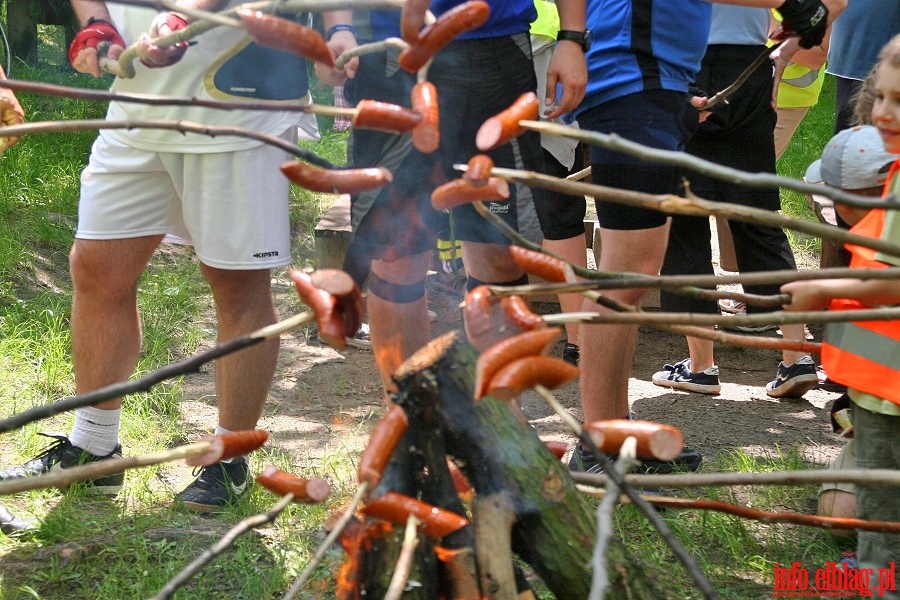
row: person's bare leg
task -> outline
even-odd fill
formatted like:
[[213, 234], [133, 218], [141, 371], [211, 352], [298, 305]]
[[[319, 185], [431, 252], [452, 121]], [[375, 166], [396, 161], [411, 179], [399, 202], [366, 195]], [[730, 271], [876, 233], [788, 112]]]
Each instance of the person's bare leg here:
[[[805, 329], [803, 324], [782, 324], [781, 328], [784, 340], [805, 341]], [[783, 361], [787, 367], [791, 365], [800, 359], [810, 354], [799, 351], [783, 350], [782, 353]]]
[[[161, 239], [160, 235], [121, 240], [94, 240], [76, 239], [70, 254], [70, 268], [73, 285], [73, 298], [71, 318], [71, 341], [77, 393], [85, 393], [110, 384], [127, 380], [132, 374], [140, 352], [142, 333], [137, 298], [137, 281]], [[116, 409], [122, 406], [121, 399], [111, 399], [95, 406], [101, 409]]]
[[[275, 371], [280, 342], [277, 337], [217, 359], [215, 367], [216, 392], [220, 426], [231, 431], [255, 428], [263, 410]], [[271, 294], [271, 275], [269, 269], [249, 270], [227, 270], [215, 268], [201, 263], [201, 272], [210, 284], [216, 308], [218, 327], [217, 342], [222, 343], [274, 323], [278, 321]]]
[[[585, 422], [603, 419], [623, 418], [629, 413], [628, 392], [628, 381], [631, 370], [637, 334], [637, 327], [626, 325], [585, 325], [580, 328], [581, 364], [589, 367], [582, 369], [580, 378], [583, 415]], [[602, 252], [597, 268], [602, 271], [628, 271], [654, 275], [658, 274], [663, 260], [667, 243], [669, 223], [660, 227], [638, 230], [613, 230], [601, 228]], [[638, 304], [646, 292], [643, 288], [627, 290], [611, 290], [607, 296], [629, 304]], [[607, 310], [586, 298], [582, 306], [583, 311], [603, 312]]]
[[502, 283], [514, 281], [523, 275], [506, 246], [484, 243], [465, 241], [462, 244], [463, 261], [468, 275], [480, 281], [494, 283]]
[[714, 354], [714, 341], [706, 339], [686, 336], [691, 364], [691, 372], [701, 372], [715, 365]]
[[[834, 489], [830, 489], [820, 492], [818, 500], [818, 507], [817, 514], [820, 516], [851, 519], [858, 518], [858, 508], [855, 494], [841, 490]], [[840, 537], [846, 537], [855, 536], [855, 532], [851, 530], [832, 529], [831, 534]]]
[[[585, 239], [582, 235], [562, 240], [553, 240], [545, 239], [542, 245], [544, 249], [577, 266], [586, 267], [587, 261]], [[558, 296], [561, 312], [580, 312], [583, 301], [583, 296], [577, 294], [562, 294]], [[568, 342], [579, 346], [578, 330], [580, 326], [576, 323], [567, 323], [565, 327]]]
[[[397, 302], [383, 298], [373, 292], [370, 286], [367, 296], [367, 308], [371, 339], [376, 361], [385, 391], [394, 389], [390, 378], [402, 362], [427, 343], [430, 339], [430, 326], [427, 311], [427, 299], [424, 295], [411, 302]], [[426, 252], [389, 262], [378, 260], [372, 260], [372, 273], [383, 281], [402, 286], [414, 285], [425, 279], [430, 263], [432, 253]]]

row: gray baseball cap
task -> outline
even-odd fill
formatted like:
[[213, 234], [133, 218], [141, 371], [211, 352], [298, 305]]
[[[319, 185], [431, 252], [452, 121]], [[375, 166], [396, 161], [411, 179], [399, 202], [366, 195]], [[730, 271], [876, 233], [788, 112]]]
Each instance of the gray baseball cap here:
[[831, 186], [847, 190], [858, 190], [880, 186], [885, 183], [891, 165], [898, 157], [885, 150], [877, 128], [866, 125], [843, 130], [833, 137], [823, 150], [822, 157], [811, 164], [806, 171], [805, 178], [810, 183], [825, 183]]

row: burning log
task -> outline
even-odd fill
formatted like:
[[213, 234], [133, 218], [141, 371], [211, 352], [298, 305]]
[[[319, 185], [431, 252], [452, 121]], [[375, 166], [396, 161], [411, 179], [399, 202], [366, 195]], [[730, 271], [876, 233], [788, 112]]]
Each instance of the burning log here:
[[[402, 364], [393, 377], [398, 389], [393, 399], [404, 408], [409, 420], [408, 437], [401, 442], [382, 479], [381, 489], [386, 489], [394, 475], [429, 456], [427, 477], [432, 477], [431, 465], [444, 461], [442, 451], [451, 456], [475, 490], [472, 521], [475, 528], [475, 549], [480, 575], [480, 594], [495, 597], [516, 597], [517, 591], [510, 550], [528, 562], [558, 598], [585, 599], [590, 589], [589, 565], [596, 528], [591, 508], [578, 493], [564, 465], [545, 447], [516, 405], [488, 396], [475, 403], [473, 395], [476, 352], [454, 332], [433, 341]], [[647, 579], [640, 578], [640, 569], [628, 560], [619, 544], [611, 544], [609, 574], [615, 594], [639, 597], [660, 597]], [[456, 491], [443, 491], [453, 484], [445, 465], [437, 482], [439, 494], [447, 494], [444, 504], [460, 504]], [[436, 505], [434, 485], [426, 478], [421, 481], [422, 495]], [[461, 539], [469, 536], [469, 527], [457, 531]], [[414, 452], [409, 450], [408, 441], [417, 438]], [[509, 529], [508, 540], [501, 531]], [[406, 476], [404, 486], [412, 483]]]

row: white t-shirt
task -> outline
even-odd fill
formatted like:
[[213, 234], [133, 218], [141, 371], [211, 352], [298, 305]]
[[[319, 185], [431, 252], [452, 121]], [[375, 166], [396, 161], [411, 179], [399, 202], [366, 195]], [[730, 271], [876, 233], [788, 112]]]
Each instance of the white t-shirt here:
[[[135, 61], [136, 76], [131, 79], [116, 78], [112, 91], [162, 95], [176, 97], [234, 101], [272, 99], [294, 104], [310, 104], [305, 59], [287, 53], [257, 46], [243, 29], [219, 26], [196, 37], [182, 59], [173, 66], [151, 69]], [[283, 134], [293, 126], [298, 127], [301, 138], [319, 139], [315, 114], [296, 111], [222, 110], [202, 107], [156, 106], [134, 103], [110, 102], [107, 120], [182, 120], [210, 125], [240, 127], [277, 136]], [[261, 145], [260, 141], [244, 137], [228, 136], [217, 137], [159, 129], [106, 130], [109, 136], [133, 147], [156, 152], [200, 153], [237, 151]], [[129, 46], [143, 32], [147, 32], [156, 14], [154, 10], [109, 4], [111, 20]]]

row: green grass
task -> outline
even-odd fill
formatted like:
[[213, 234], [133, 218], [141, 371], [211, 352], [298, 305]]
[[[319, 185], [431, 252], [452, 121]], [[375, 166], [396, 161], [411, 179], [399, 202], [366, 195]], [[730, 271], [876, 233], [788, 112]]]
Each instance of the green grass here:
[[[834, 120], [834, 80], [830, 77], [826, 77], [818, 104], [812, 107], [795, 133], [787, 150], [777, 164], [777, 174], [797, 179], [802, 179], [809, 165], [820, 157], [823, 149], [832, 135]], [[781, 189], [781, 202], [782, 210], [785, 214], [810, 220], [817, 220], [810, 207], [806, 195], [794, 191]], [[818, 253], [821, 248], [821, 240], [787, 230], [788, 237], [794, 247], [804, 251]]]
[[[125, 489], [116, 500], [96, 499], [79, 490], [30, 492], [3, 499], [14, 511], [41, 523], [38, 532], [16, 539], [0, 536], [0, 598], [148, 598], [239, 519], [267, 510], [275, 499], [260, 488], [226, 512], [212, 519], [202, 519], [171, 508], [172, 485], [163, 469], [149, 468], [128, 473]], [[86, 161], [94, 133], [30, 136], [0, 157], [0, 414], [9, 415], [74, 393], [68, 326], [71, 296], [66, 254], [74, 236], [80, 172]], [[330, 442], [321, 458], [294, 455], [272, 446], [254, 456], [254, 468], [270, 463], [290, 471], [330, 478], [335, 488], [329, 503], [319, 506], [291, 505], [275, 524], [240, 539], [233, 550], [203, 571], [178, 598], [273, 598], [283, 593], [316, 550], [326, 516], [347, 501], [354, 485], [356, 452], [340, 441]], [[800, 560], [810, 567], [835, 558], [841, 547], [822, 531], [779, 525], [767, 526], [712, 512], [668, 511], [666, 519], [727, 598], [759, 598], [771, 595], [772, 563]], [[157, 255], [139, 285], [145, 338], [138, 374], [189, 355], [211, 340], [213, 324], [205, 320], [210, 300], [196, 263], [186, 252]], [[181, 443], [194, 432], [181, 420], [179, 404], [187, 398], [182, 381], [175, 380], [129, 398], [124, 408], [122, 437], [130, 455], [156, 451]], [[692, 583], [644, 519], [627, 506], [617, 510], [616, 528], [630, 550], [675, 598], [692, 597]], [[293, 188], [291, 214], [295, 237], [293, 256], [298, 266], [314, 267], [312, 228], [334, 199]], [[809, 512], [815, 489], [786, 487], [730, 491], [713, 489], [694, 492], [705, 497], [753, 503], [754, 507]], [[827, 94], [821, 107], [810, 114], [778, 169], [798, 177], [830, 136]], [[72, 416], [62, 415], [0, 437], [6, 466], [31, 457], [46, 444], [37, 431], [68, 431]], [[21, 94], [30, 121], [103, 117], [103, 105]], [[797, 448], [786, 448], [763, 460], [736, 452], [706, 469], [748, 471], [808, 467]], [[35, 68], [17, 66], [15, 77], [102, 88], [108, 83], [70, 74], [56, 63]], [[335, 550], [316, 572], [308, 588], [314, 596], [329, 597], [333, 589], [332, 572], [341, 555]], [[320, 142], [305, 145], [335, 163], [345, 162], [346, 134], [325, 134]], [[329, 393], [348, 393], [345, 379], [336, 378]], [[317, 90], [317, 101], [328, 101], [327, 95]], [[322, 121], [323, 132], [330, 132], [328, 120]], [[357, 427], [370, 427], [370, 418]]]

